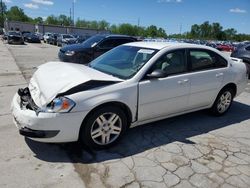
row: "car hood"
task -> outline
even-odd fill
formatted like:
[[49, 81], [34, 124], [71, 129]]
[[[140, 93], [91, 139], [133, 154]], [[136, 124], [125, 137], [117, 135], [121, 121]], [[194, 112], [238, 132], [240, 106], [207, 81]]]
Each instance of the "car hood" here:
[[[39, 66], [39, 67], [32, 77], [30, 81], [29, 86], [30, 93], [36, 105], [40, 107], [44, 107], [51, 102], [54, 98], [58, 96], [58, 94], [63, 94], [68, 95], [86, 90], [86, 84], [84, 89], [76, 87], [81, 86], [82, 88], [84, 83], [88, 83], [88, 88], [94, 88], [90, 86], [92, 80], [94, 81], [95, 87], [106, 85], [102, 83], [114, 83], [122, 81], [121, 79], [112, 76], [101, 72], [91, 68], [84, 65], [70, 63], [56, 62], [50, 62]], [[100, 82], [100, 84], [97, 83]]]
[[73, 45], [69, 45], [61, 48], [61, 51], [65, 52], [68, 51], [76, 51], [74, 52], [82, 51], [86, 51], [90, 49], [85, 47], [81, 44], [71, 44]]

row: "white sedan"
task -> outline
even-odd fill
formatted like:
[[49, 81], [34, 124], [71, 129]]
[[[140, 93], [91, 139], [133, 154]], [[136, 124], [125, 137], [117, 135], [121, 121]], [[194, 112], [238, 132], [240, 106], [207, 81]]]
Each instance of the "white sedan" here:
[[227, 112], [232, 104], [232, 100], [243, 91], [247, 83], [247, 72], [245, 64], [238, 59], [230, 59], [218, 51], [212, 48], [198, 45], [156, 42], [137, 42], [122, 45], [104, 54], [93, 61], [87, 66], [78, 64], [51, 62], [40, 66], [31, 79], [28, 87], [19, 89], [12, 102], [12, 113], [14, 117], [14, 121], [21, 135], [43, 142], [70, 142], [80, 140], [86, 145], [96, 148], [104, 148], [117, 142], [128, 128], [174, 116], [204, 109], [210, 109], [212, 113], [218, 116]]

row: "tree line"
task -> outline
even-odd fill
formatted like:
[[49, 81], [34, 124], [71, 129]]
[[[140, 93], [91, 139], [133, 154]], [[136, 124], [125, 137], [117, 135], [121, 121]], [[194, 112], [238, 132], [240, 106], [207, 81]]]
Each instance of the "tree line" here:
[[52, 15], [48, 16], [45, 20], [42, 17], [32, 18], [26, 15], [23, 10], [17, 6], [14, 6], [9, 9], [7, 7], [3, 2], [0, 6], [0, 22], [2, 25], [4, 20], [25, 22], [39, 24], [48, 24], [66, 26], [72, 26], [95, 29], [104, 30], [109, 30], [113, 33], [118, 34], [122, 34], [134, 36], [148, 37], [157, 38], [176, 38], [189, 39], [212, 40], [228, 40], [239, 41], [250, 40], [250, 35], [244, 34], [238, 34], [234, 28], [225, 29], [218, 23], [211, 23], [211, 24], [207, 21], [199, 25], [197, 24], [192, 25], [190, 32], [186, 32], [182, 34], [177, 34], [167, 35], [166, 31], [163, 28], [153, 25], [146, 27], [139, 26], [126, 23], [115, 25], [117, 24], [111, 24], [104, 20], [98, 21], [90, 21], [78, 18], [74, 24], [72, 19], [68, 16], [62, 14], [58, 16]]
[[221, 23], [211, 23], [211, 24], [207, 21], [205, 21], [205, 22], [199, 25], [197, 24], [195, 24], [191, 26], [191, 30], [190, 32], [186, 32], [182, 34], [175, 34], [168, 37], [179, 38], [195, 39], [208, 40], [215, 40], [226, 41], [224, 40], [239, 41], [250, 40], [250, 35], [244, 34], [238, 34], [236, 30], [234, 28], [224, 29], [223, 28], [220, 24]]

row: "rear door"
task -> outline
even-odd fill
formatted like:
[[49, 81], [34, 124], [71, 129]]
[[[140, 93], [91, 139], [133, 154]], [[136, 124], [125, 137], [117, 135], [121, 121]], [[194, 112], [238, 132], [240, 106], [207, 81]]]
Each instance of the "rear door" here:
[[188, 49], [188, 60], [190, 72], [189, 77], [191, 85], [190, 86], [190, 95], [189, 99], [188, 104], [189, 109], [201, 108], [211, 104], [218, 93], [223, 81], [225, 72], [227, 68], [227, 62], [224, 58], [213, 52], [209, 50], [201, 49]]

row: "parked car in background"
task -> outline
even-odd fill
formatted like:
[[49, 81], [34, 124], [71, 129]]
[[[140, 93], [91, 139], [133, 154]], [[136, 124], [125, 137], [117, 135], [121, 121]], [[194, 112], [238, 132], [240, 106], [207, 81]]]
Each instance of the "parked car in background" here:
[[8, 44], [24, 44], [24, 40], [22, 34], [19, 32], [14, 31], [10, 31], [9, 33], [8, 31], [7, 40]]
[[235, 50], [234, 46], [227, 44], [219, 44], [219, 46], [218, 44], [216, 48], [221, 51], [232, 52]]
[[2, 38], [4, 39], [2, 40], [7, 40], [8, 38], [8, 33], [6, 32], [4, 33]]
[[37, 36], [37, 35], [33, 33], [28, 33], [30, 34], [26, 34], [24, 39], [26, 42], [33, 43], [40, 43], [41, 42], [39, 36]]
[[239, 46], [233, 53], [232, 51], [231, 57], [234, 57], [242, 59], [243, 61], [249, 64], [250, 64], [250, 44], [246, 44], [246, 45]]
[[89, 36], [79, 36], [76, 38], [76, 42], [75, 43], [77, 44], [82, 43], [89, 38], [91, 37]]
[[58, 56], [61, 61], [68, 62], [78, 63], [82, 64], [86, 64], [88, 63], [97, 57], [110, 50], [115, 47], [125, 43], [134, 42], [136, 41], [136, 38], [128, 36], [122, 35], [96, 35], [92, 37], [91, 37], [82, 43], [80, 44], [75, 44], [67, 46], [61, 48], [58, 54]]
[[31, 33], [30, 31], [22, 31], [21, 33], [25, 40], [25, 36]]
[[54, 34], [51, 34], [49, 38], [48, 37], [47, 42], [48, 44], [57, 45], [58, 36], [61, 34], [56, 33], [52, 33]]
[[34, 34], [37, 35], [39, 37], [40, 41], [45, 40], [43, 38], [43, 34], [37, 32], [37, 33]]
[[241, 45], [238, 47], [236, 49], [233, 53], [232, 51], [231, 57], [239, 58], [243, 60], [243, 62], [245, 62], [248, 68], [249, 74], [249, 80], [250, 78], [250, 44], [245, 44], [247, 45]]
[[216, 49], [217, 49], [217, 45], [216, 44], [211, 42], [208, 42], [204, 45], [212, 47]]
[[27, 38], [27, 37], [30, 33], [31, 32], [24, 32], [22, 35], [25, 42]]
[[87, 66], [73, 63], [51, 62], [40, 66], [31, 79], [28, 87], [19, 89], [13, 100], [11, 109], [14, 121], [21, 135], [43, 142], [70, 142], [79, 140], [89, 147], [96, 148], [104, 148], [116, 143], [128, 128], [203, 109], [209, 109], [214, 115], [219, 116], [224, 114], [230, 109], [234, 97], [243, 92], [247, 84], [246, 65], [239, 59], [232, 60], [215, 49], [205, 46], [181, 43], [149, 42], [136, 42], [122, 45], [113, 49], [94, 60]]
[[63, 46], [73, 44], [76, 42], [76, 38], [73, 36], [69, 34], [59, 34], [59, 36], [57, 38], [57, 46]]
[[52, 33], [46, 32], [43, 37], [44, 41], [44, 43], [47, 43], [48, 38], [52, 35]]

